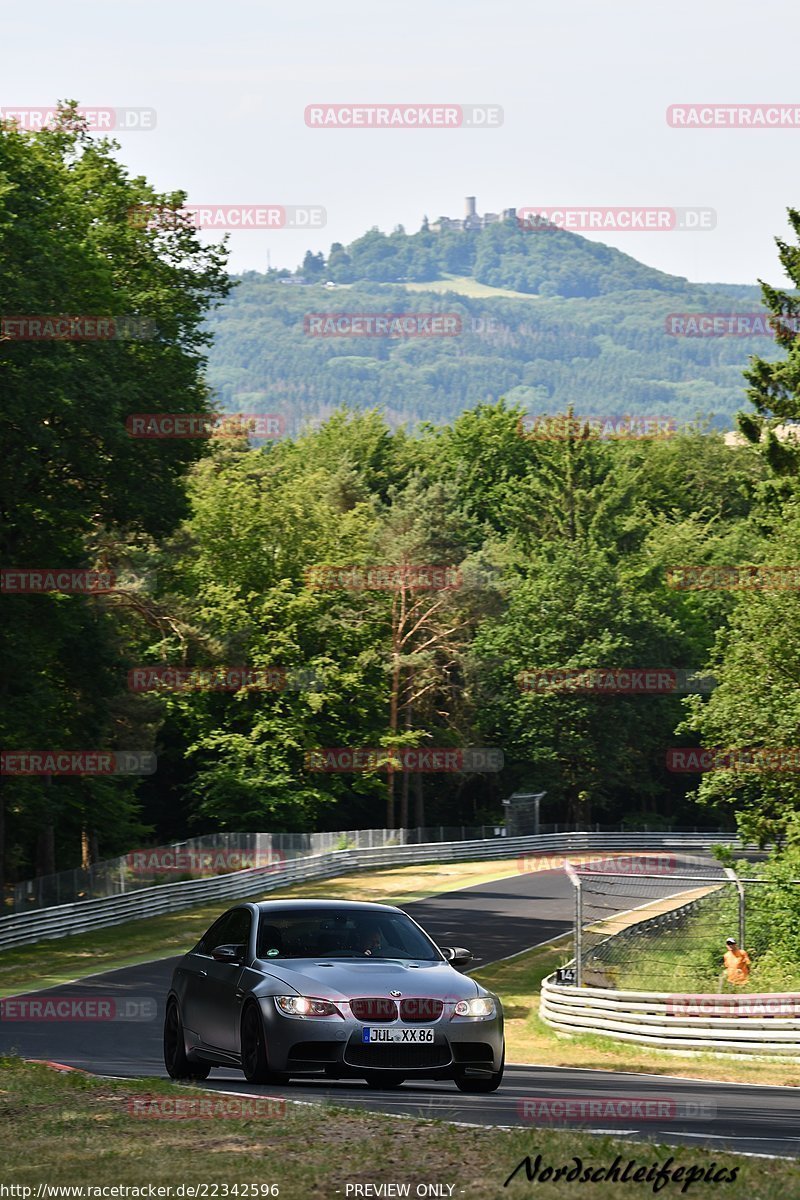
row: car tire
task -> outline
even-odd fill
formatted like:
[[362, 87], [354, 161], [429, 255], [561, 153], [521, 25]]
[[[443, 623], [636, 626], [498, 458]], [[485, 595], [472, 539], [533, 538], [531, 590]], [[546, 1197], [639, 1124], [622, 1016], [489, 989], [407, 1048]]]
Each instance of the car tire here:
[[284, 1083], [288, 1081], [289, 1076], [283, 1073], [274, 1072], [269, 1069], [262, 1015], [256, 1005], [251, 1003], [245, 1009], [242, 1016], [241, 1033], [241, 1060], [243, 1073], [249, 1083]]
[[168, 1003], [164, 1024], [163, 1041], [164, 1060], [168, 1075], [173, 1079], [185, 1079], [202, 1080], [207, 1078], [211, 1068], [210, 1064], [190, 1059], [186, 1055], [184, 1033], [177, 1002], [173, 1000]]
[[458, 1089], [462, 1092], [484, 1094], [496, 1091], [500, 1086], [504, 1075], [505, 1049], [504, 1044], [500, 1067], [498, 1071], [482, 1077], [476, 1076], [470, 1076], [460, 1073], [455, 1076], [455, 1082]]
[[371, 1074], [364, 1076], [369, 1087], [379, 1090], [391, 1090], [400, 1087], [405, 1081], [405, 1077], [399, 1074], [392, 1072], [383, 1072], [379, 1075]]

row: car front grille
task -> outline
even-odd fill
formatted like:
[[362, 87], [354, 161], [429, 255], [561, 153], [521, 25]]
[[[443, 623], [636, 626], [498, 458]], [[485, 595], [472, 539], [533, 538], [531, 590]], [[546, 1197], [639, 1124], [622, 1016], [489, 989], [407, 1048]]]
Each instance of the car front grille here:
[[408, 997], [397, 1002], [393, 999], [377, 997], [351, 999], [351, 1010], [355, 1019], [364, 1022], [380, 1023], [395, 1021], [398, 1017], [408, 1023], [430, 1022], [440, 1019], [444, 1009], [443, 1001], [439, 999], [420, 997]]
[[351, 1010], [355, 1019], [360, 1021], [381, 1022], [390, 1022], [397, 1019], [398, 1011], [396, 1002], [392, 999], [377, 997], [361, 998], [351, 1000]]
[[437, 1020], [442, 1014], [444, 1006], [442, 1000], [429, 998], [408, 998], [400, 1001], [400, 1018], [406, 1022], [425, 1022]]

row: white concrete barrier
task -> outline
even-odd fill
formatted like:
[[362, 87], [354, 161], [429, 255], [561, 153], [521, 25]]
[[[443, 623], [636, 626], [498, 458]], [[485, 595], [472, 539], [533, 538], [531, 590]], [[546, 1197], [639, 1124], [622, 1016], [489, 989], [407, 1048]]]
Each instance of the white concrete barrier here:
[[703, 1050], [788, 1055], [800, 1055], [800, 993], [784, 993], [721, 995], [676, 994], [567, 986], [555, 983], [555, 972], [542, 982], [539, 1014], [547, 1024], [564, 1033], [602, 1033], [619, 1040], [673, 1049]]

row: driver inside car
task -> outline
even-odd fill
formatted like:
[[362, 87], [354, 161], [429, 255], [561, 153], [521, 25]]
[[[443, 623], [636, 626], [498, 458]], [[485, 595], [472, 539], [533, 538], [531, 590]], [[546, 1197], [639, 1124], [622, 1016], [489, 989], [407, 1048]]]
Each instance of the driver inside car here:
[[376, 954], [380, 954], [383, 948], [383, 941], [381, 933], [377, 926], [365, 926], [359, 932], [356, 938], [355, 943], [356, 949], [361, 953], [368, 956]]

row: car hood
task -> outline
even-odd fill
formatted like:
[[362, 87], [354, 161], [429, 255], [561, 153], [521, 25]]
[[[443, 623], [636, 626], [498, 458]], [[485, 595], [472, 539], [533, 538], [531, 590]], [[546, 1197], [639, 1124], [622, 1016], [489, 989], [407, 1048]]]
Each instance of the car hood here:
[[454, 1000], [466, 999], [476, 996], [481, 990], [475, 981], [461, 974], [444, 962], [420, 963], [414, 967], [401, 960], [366, 961], [362, 960], [330, 961], [307, 959], [295, 959], [277, 963], [260, 960], [258, 965], [267, 978], [257, 991], [274, 992], [274, 983], [285, 985], [295, 993], [345, 1001], [353, 997], [388, 996], [392, 990], [400, 992], [403, 998], [420, 997]]

